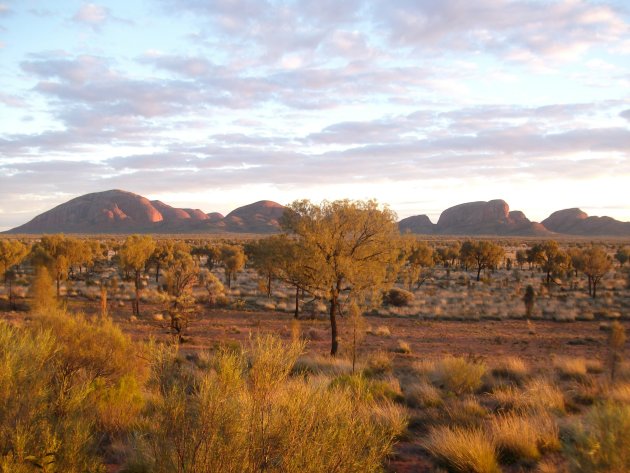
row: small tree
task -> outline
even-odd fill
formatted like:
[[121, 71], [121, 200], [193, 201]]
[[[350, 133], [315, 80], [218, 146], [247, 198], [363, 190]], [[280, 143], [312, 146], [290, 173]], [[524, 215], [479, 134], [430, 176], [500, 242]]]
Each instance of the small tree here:
[[414, 287], [418, 288], [431, 276], [434, 265], [434, 252], [432, 247], [425, 242], [412, 241], [407, 250], [408, 253], [405, 266], [403, 270], [403, 277], [410, 292]]
[[11, 309], [15, 309], [15, 305], [13, 297], [13, 281], [15, 274], [12, 268], [22, 262], [28, 253], [28, 247], [18, 240], [0, 240], [0, 263], [2, 264], [3, 274], [3, 281], [8, 287], [9, 304]]
[[523, 299], [525, 307], [527, 322], [531, 318], [534, 305], [535, 301], [535, 293], [534, 289], [532, 285], [527, 285], [525, 293]]
[[220, 247], [220, 263], [224, 270], [225, 274], [225, 279], [228, 289], [231, 289], [231, 283], [236, 278], [236, 274], [244, 268], [247, 259], [242, 247], [238, 245], [225, 244]]
[[517, 250], [515, 255], [516, 259], [516, 263], [521, 271], [523, 269], [523, 265], [527, 262], [527, 254], [525, 250]]
[[279, 257], [278, 263], [279, 265], [278, 277], [287, 284], [293, 286], [295, 290], [295, 294], [294, 319], [299, 318], [300, 302], [300, 293], [304, 294], [309, 288], [309, 282], [315, 280], [314, 268], [308, 264], [312, 257], [307, 253], [310, 251], [309, 247], [299, 242], [292, 240], [285, 235], [281, 235], [282, 244], [278, 245]]
[[133, 307], [133, 312], [135, 316], [140, 316], [139, 305], [139, 295], [141, 283], [140, 279], [141, 275], [145, 268], [147, 262], [155, 250], [155, 242], [150, 236], [132, 235], [126, 239], [119, 251], [119, 256], [121, 269], [133, 272], [134, 276], [135, 296]]
[[542, 270], [546, 273], [546, 282], [547, 288], [550, 288], [551, 282], [555, 282], [555, 278], [564, 272], [568, 268], [569, 262], [569, 258], [567, 254], [561, 250], [557, 242], [553, 240], [548, 240], [543, 243], [535, 245], [528, 250], [528, 260], [535, 264], [538, 264]]
[[620, 267], [623, 267], [630, 259], [630, 246], [625, 246], [623, 247], [619, 247], [615, 254], [615, 258], [619, 263]]
[[165, 273], [165, 278], [169, 302], [168, 312], [170, 317], [170, 323], [172, 332], [180, 343], [183, 341], [183, 335], [189, 323], [191, 314], [194, 310], [194, 298], [192, 294], [192, 288], [198, 278], [199, 270], [198, 265], [186, 247], [181, 246], [175, 250], [171, 263]]
[[342, 200], [315, 205], [306, 200], [291, 203], [282, 219], [283, 229], [295, 234], [309, 259], [303, 263], [309, 270], [309, 288], [325, 294], [329, 302], [329, 315], [331, 326], [331, 355], [337, 355], [339, 342], [338, 337], [337, 317], [340, 305], [340, 298], [344, 293], [360, 301], [379, 297], [382, 290], [394, 282], [402, 261], [400, 237], [395, 213], [387, 208], [381, 209], [375, 201], [358, 201]]
[[593, 299], [595, 299], [597, 295], [597, 287], [600, 281], [607, 272], [611, 270], [612, 266], [612, 260], [603, 248], [598, 246], [593, 246], [583, 251], [582, 264], [582, 269], [588, 278], [588, 290]]
[[481, 271], [485, 269], [494, 268], [500, 263], [503, 258], [505, 253], [503, 248], [499, 245], [492, 242], [483, 240], [476, 242], [467, 241], [463, 243], [460, 252], [460, 257], [465, 267], [474, 266], [477, 272], [476, 280], [480, 281]]
[[225, 292], [224, 286], [218, 278], [208, 270], [204, 270], [200, 274], [200, 281], [201, 283], [208, 293], [208, 304], [211, 306], [215, 305], [220, 297], [224, 296]]
[[56, 285], [56, 292], [57, 298], [60, 298], [60, 290], [61, 282], [68, 279], [70, 262], [69, 255], [72, 246], [68, 244], [66, 237], [62, 234], [51, 235], [43, 236], [38, 244], [33, 246], [31, 260], [35, 266], [37, 266], [45, 264], [50, 274], [54, 278]]
[[35, 274], [31, 282], [29, 291], [32, 301], [32, 310], [37, 313], [44, 313], [56, 308], [58, 303], [55, 294], [55, 290], [53, 286], [53, 281], [46, 267], [44, 266], [38, 266], [36, 270]]
[[286, 242], [286, 238], [276, 235], [270, 237], [258, 240], [246, 245], [246, 251], [250, 264], [265, 281], [266, 294], [269, 299], [271, 296], [273, 279], [277, 278], [280, 270], [280, 260], [283, 248]]

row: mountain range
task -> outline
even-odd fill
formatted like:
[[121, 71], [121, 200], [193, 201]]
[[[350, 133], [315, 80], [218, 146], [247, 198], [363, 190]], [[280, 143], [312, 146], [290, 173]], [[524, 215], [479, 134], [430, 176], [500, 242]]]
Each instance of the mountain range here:
[[[265, 200], [237, 208], [225, 216], [216, 212], [206, 213], [200, 209], [179, 208], [129, 192], [120, 190], [111, 190], [80, 196], [40, 214], [27, 223], [6, 232], [16, 234], [75, 233], [87, 234], [94, 233], [120, 234], [137, 233], [273, 233], [281, 231], [279, 221], [285, 209], [284, 205]], [[556, 211], [540, 223], [530, 221], [522, 211], [510, 211], [508, 204], [502, 200], [492, 200], [459, 204], [443, 211], [435, 225], [425, 214], [405, 218], [398, 223], [401, 232], [436, 235], [550, 236], [557, 234], [588, 236], [607, 236], [630, 237], [630, 222], [622, 222], [609, 217], [593, 217], [576, 208]]]

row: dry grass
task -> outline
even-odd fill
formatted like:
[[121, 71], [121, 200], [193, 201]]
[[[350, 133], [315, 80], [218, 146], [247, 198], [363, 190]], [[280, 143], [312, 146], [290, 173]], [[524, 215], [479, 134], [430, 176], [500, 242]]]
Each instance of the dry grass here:
[[502, 359], [492, 368], [491, 372], [494, 376], [512, 381], [520, 384], [530, 375], [530, 369], [526, 362], [520, 358], [516, 357], [507, 357]]
[[409, 385], [405, 388], [404, 393], [405, 399], [408, 405], [412, 407], [440, 407], [443, 403], [442, 395], [441, 391], [432, 384], [425, 380], [420, 380]]
[[453, 399], [446, 403], [443, 412], [442, 420], [447, 422], [449, 425], [473, 427], [482, 425], [489, 415], [488, 410], [483, 406], [479, 402], [474, 396], [462, 399]]
[[389, 337], [391, 336], [391, 332], [389, 328], [387, 326], [381, 325], [382, 326], [378, 326], [374, 332], [374, 335], [385, 337]]
[[398, 346], [396, 350], [396, 352], [404, 354], [410, 354], [413, 352], [409, 343], [401, 340], [398, 341]]
[[366, 375], [371, 376], [376, 376], [386, 374], [392, 372], [393, 364], [392, 354], [379, 350], [369, 354], [366, 361], [366, 367], [364, 371]]
[[561, 413], [565, 413], [565, 400], [562, 391], [555, 385], [549, 381], [543, 378], [537, 378], [525, 384], [525, 407], [534, 410]]
[[622, 403], [630, 404], [630, 383], [616, 383], [610, 390], [606, 396], [610, 399]]
[[453, 472], [468, 473], [497, 473], [501, 471], [497, 461], [497, 452], [490, 438], [480, 429], [453, 428], [446, 426], [434, 428], [430, 433], [424, 444], [425, 449], [439, 462]]
[[556, 450], [560, 449], [559, 434], [559, 429], [554, 419], [548, 414], [523, 415], [512, 412], [505, 414], [500, 414], [494, 417], [490, 424], [490, 432], [502, 459], [507, 462], [526, 461], [538, 460], [544, 451]]
[[296, 362], [293, 367], [293, 372], [297, 373], [316, 374], [314, 375], [321, 374], [333, 377], [336, 376], [350, 374], [352, 373], [352, 361], [347, 358], [318, 355], [312, 355], [310, 356], [301, 356]]
[[496, 389], [489, 396], [503, 409], [523, 411], [565, 413], [565, 400], [562, 391], [554, 384], [550, 381], [544, 378], [537, 378], [527, 381], [522, 389], [514, 386], [503, 386]]
[[482, 363], [470, 362], [460, 357], [446, 357], [435, 364], [435, 368], [429, 374], [431, 381], [438, 386], [457, 395], [474, 392], [480, 388], [482, 384], [482, 378], [486, 371], [486, 366]]
[[572, 379], [580, 381], [587, 379], [587, 364], [585, 359], [581, 358], [558, 357], [553, 360], [553, 365], [561, 379]]

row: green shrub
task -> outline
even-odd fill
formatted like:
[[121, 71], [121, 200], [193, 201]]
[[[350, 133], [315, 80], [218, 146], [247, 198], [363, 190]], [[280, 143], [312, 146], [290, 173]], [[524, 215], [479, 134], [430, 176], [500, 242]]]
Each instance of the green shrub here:
[[595, 406], [585, 417], [582, 422], [578, 422], [575, 426], [565, 445], [565, 451], [570, 461], [572, 471], [585, 473], [606, 472], [623, 472], [630, 471], [630, 410], [630, 405], [607, 402]]
[[385, 294], [384, 298], [384, 302], [389, 305], [397, 307], [405, 307], [409, 305], [414, 298], [414, 294], [411, 292], [397, 287], [393, 287]]
[[100, 454], [103, 441], [128, 432], [136, 425], [142, 404], [138, 381], [141, 377], [140, 363], [136, 358], [132, 342], [107, 320], [91, 322], [80, 316], [72, 317], [61, 311], [51, 310], [45, 315], [36, 317], [36, 323], [29, 327], [14, 328], [0, 322], [0, 463], [3, 472], [55, 471], [72, 473], [105, 471]]

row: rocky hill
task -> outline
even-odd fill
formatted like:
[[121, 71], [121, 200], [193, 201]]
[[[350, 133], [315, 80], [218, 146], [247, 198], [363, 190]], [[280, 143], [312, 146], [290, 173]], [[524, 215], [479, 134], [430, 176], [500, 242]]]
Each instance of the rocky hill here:
[[460, 204], [443, 211], [436, 225], [437, 233], [455, 235], [514, 235], [529, 236], [544, 235], [550, 233], [542, 225], [530, 221], [521, 211], [510, 211], [507, 203], [502, 200], [492, 200], [487, 202], [482, 201]]
[[[224, 232], [247, 233], [275, 233], [280, 231], [279, 221], [285, 210], [284, 206], [271, 201], [263, 200], [236, 209], [225, 216], [216, 212], [207, 213], [199, 209], [177, 208], [157, 200], [151, 201], [142, 196], [122, 190], [111, 190], [82, 195], [37, 216], [27, 223], [6, 233], [42, 234], [49, 233], [107, 233], [111, 234], [146, 233], [219, 233]], [[543, 236], [559, 234], [585, 236], [599, 236], [630, 237], [630, 222], [623, 222], [607, 217], [590, 217], [578, 208], [562, 210], [553, 213], [541, 223], [532, 222], [521, 211], [510, 211], [508, 204], [502, 200], [461, 203], [443, 211], [435, 225], [427, 215], [419, 215], [406, 218], [398, 222], [401, 232], [432, 235], [472, 235], [523, 236]]]
[[73, 199], [37, 216], [27, 223], [6, 233], [42, 234], [49, 233], [187, 233], [221, 232], [271, 233], [280, 231], [278, 221], [284, 210], [283, 206], [274, 202], [262, 201], [236, 209], [225, 217], [218, 212], [206, 213], [198, 209], [188, 209], [176, 208], [157, 200], [151, 201], [137, 194], [120, 190], [109, 191], [87, 194]]
[[554, 212], [546, 219], [542, 223], [545, 227], [554, 232], [574, 235], [589, 236], [630, 236], [630, 222], [622, 222], [606, 216], [601, 217], [595, 216], [589, 216], [584, 212], [577, 208], [571, 208]]
[[507, 203], [502, 200], [494, 200], [486, 202], [482, 201], [465, 203], [451, 207], [442, 212], [437, 223], [433, 224], [426, 215], [421, 215], [407, 218], [399, 221], [399, 228], [403, 231], [422, 234], [465, 235], [496, 235], [543, 236], [551, 233], [540, 224], [532, 222], [521, 211], [510, 211]]
[[402, 219], [398, 224], [401, 232], [404, 233], [408, 232], [418, 234], [425, 234], [427, 235], [435, 233], [435, 224], [433, 224], [427, 215], [420, 215], [416, 216], [413, 216]]

